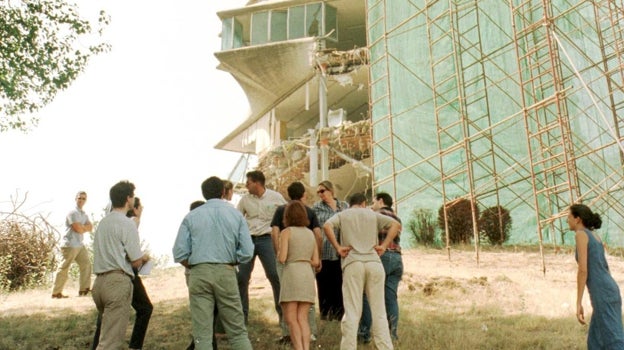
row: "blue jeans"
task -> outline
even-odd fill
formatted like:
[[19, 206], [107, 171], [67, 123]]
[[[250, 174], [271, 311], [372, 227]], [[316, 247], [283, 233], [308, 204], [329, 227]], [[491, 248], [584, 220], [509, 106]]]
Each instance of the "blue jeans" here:
[[[385, 280], [385, 289], [384, 291], [386, 312], [390, 329], [390, 334], [393, 340], [397, 340], [398, 336], [397, 332], [399, 315], [398, 297], [397, 296], [398, 285], [402, 277], [403, 271], [403, 264], [401, 255], [399, 253], [388, 251], [381, 256], [381, 261], [386, 275]], [[364, 296], [362, 314], [360, 321], [358, 332], [360, 339], [368, 341], [371, 338], [370, 333], [372, 318], [369, 304], [366, 296]]]
[[275, 308], [282, 325], [282, 311], [279, 303], [280, 285], [276, 263], [276, 258], [270, 233], [260, 236], [252, 236], [252, 240], [254, 244], [254, 254], [250, 262], [240, 264], [237, 276], [239, 290], [246, 324], [248, 320], [249, 308], [249, 296], [248, 292], [251, 275], [254, 268], [256, 256], [258, 256], [265, 272], [265, 274], [271, 285], [274, 298]]

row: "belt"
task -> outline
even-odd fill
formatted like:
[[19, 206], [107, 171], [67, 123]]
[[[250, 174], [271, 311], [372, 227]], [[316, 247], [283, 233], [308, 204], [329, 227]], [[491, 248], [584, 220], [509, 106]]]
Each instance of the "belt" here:
[[254, 239], [258, 239], [266, 236], [270, 236], [272, 234], [270, 233], [264, 233], [266, 234], [257, 235], [253, 235], [251, 236], [252, 240]]
[[120, 269], [116, 270], [111, 270], [106, 272], [100, 273], [96, 273], [96, 276], [104, 276], [106, 275], [115, 273], [116, 274], [123, 274], [131, 278], [133, 277], [127, 274], [127, 273], [122, 270], [118, 270]]

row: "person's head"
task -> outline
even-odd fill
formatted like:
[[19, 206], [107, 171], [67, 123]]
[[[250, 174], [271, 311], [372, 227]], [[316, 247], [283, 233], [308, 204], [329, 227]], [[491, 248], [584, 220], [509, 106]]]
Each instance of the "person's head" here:
[[87, 199], [87, 195], [85, 191], [78, 191], [75, 198], [76, 203], [78, 208], [82, 209]]
[[126, 215], [127, 217], [131, 217], [138, 216], [137, 210], [138, 211], [142, 210], [142, 204], [139, 197], [135, 197], [134, 200], [134, 204], [132, 208], [127, 211]]
[[376, 211], [380, 210], [381, 208], [388, 207], [392, 207], [393, 201], [392, 197], [387, 193], [385, 192], [380, 192], [375, 195], [373, 202], [372, 209]]
[[189, 210], [191, 211], [204, 204], [206, 202], [202, 200], [198, 200], [196, 201], [195, 201], [190, 204], [190, 208]]
[[234, 187], [232, 182], [228, 180], [223, 180], [224, 186], [223, 200], [231, 201], [233, 196], [233, 187]]
[[297, 200], [289, 202], [286, 207], [284, 213], [283, 223], [285, 227], [294, 226], [303, 227], [307, 227], [310, 223], [304, 204]]
[[599, 214], [593, 213], [591, 209], [587, 206], [582, 204], [575, 204], [570, 206], [569, 210], [568, 219], [568, 225], [571, 230], [576, 230], [586, 228], [592, 230], [599, 229], [602, 224], [602, 220]]
[[134, 206], [134, 195], [135, 185], [128, 181], [124, 180], [119, 182], [112, 187], [109, 192], [109, 195], [113, 209], [123, 209], [128, 210]]
[[327, 180], [320, 182], [318, 186], [317, 187], [317, 193], [322, 201], [327, 202], [333, 199], [334, 199], [335, 195], [334, 191], [334, 187], [333, 183]]
[[254, 170], [246, 173], [247, 182], [246, 180], [246, 187], [251, 194], [256, 195], [260, 195], [264, 192], [265, 186], [265, 177], [262, 172], [258, 170]]
[[292, 183], [287, 187], [288, 196], [289, 196], [291, 200], [301, 200], [303, 197], [305, 193], [305, 186], [300, 182], [297, 181]]
[[366, 205], [367, 200], [366, 196], [362, 193], [354, 193], [349, 199], [349, 203], [350, 207], [365, 207]]
[[202, 183], [201, 188], [203, 197], [207, 200], [214, 199], [220, 199], [223, 194], [224, 185], [222, 180], [216, 176], [212, 176], [207, 179]]

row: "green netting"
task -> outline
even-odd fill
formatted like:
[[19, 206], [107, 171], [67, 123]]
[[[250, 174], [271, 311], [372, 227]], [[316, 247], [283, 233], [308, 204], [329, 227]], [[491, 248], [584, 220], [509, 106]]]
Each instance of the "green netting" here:
[[615, 45], [624, 36], [621, 2], [522, 1], [483, 0], [477, 1], [443, 1], [368, 0], [367, 20], [371, 59], [374, 182], [377, 189], [394, 193], [399, 215], [406, 221], [413, 209], [428, 209], [436, 213], [443, 204], [460, 197], [474, 198], [481, 210], [499, 204], [511, 211], [513, 226], [510, 243], [535, 243], [540, 230], [546, 243], [572, 243], [572, 236], [566, 233], [565, 210], [574, 200], [586, 203], [603, 215], [603, 235], [609, 244], [624, 246], [624, 180], [622, 151], [616, 140], [624, 131], [624, 101], [621, 51]]

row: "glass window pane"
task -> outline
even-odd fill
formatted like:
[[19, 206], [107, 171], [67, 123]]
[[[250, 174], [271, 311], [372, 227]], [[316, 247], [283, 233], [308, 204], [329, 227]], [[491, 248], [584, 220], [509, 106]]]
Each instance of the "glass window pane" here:
[[322, 28], [322, 13], [321, 11], [322, 7], [322, 3], [317, 3], [311, 4], [306, 5], [306, 36], [310, 37], [317, 36], [321, 36], [324, 34], [321, 32]]
[[333, 33], [328, 37], [335, 40], [338, 40], [337, 25], [337, 12], [336, 8], [326, 5], [325, 6], [325, 24], [323, 34], [329, 34], [333, 29]]
[[225, 19], [222, 21], [221, 42], [221, 49], [222, 51], [231, 49], [232, 47], [232, 39], [233, 35], [232, 30], [232, 26], [233, 18], [227, 18], [229, 19]]
[[292, 39], [303, 38], [305, 35], [305, 6], [296, 6], [288, 9], [288, 39]]
[[268, 11], [263, 11], [252, 14], [252, 20], [251, 41], [251, 45], [255, 45], [264, 44], [268, 42]]
[[234, 20], [234, 28], [233, 43], [232, 48], [238, 48], [244, 46], [243, 41], [243, 29], [242, 25], [238, 20]]
[[272, 42], [285, 41], [287, 38], [287, 14], [288, 14], [287, 10], [275, 10], [271, 12], [271, 22], [270, 41]]

